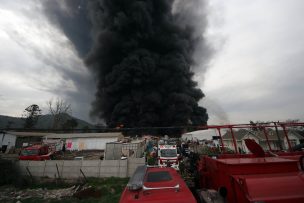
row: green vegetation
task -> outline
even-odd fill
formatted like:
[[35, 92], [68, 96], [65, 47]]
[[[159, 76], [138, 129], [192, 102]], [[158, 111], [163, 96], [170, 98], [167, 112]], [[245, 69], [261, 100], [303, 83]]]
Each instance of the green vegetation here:
[[102, 191], [102, 198], [99, 200], [97, 202], [95, 198], [95, 202], [104, 203], [115, 203], [117, 202], [118, 203], [122, 192], [126, 185], [129, 179], [130, 178], [121, 178], [111, 177], [109, 178], [103, 178], [101, 179], [91, 178], [88, 180], [88, 184], [93, 187]]
[[[221, 154], [220, 148], [218, 147], [213, 147], [205, 146], [201, 148], [199, 152], [200, 155], [206, 155], [212, 157], [212, 156], [216, 156], [220, 154]], [[234, 153], [234, 151], [226, 147], [225, 148], [225, 153], [229, 153], [230, 154]]]
[[0, 186], [10, 184], [15, 184], [17, 181], [18, 176], [19, 178], [19, 174], [15, 166], [13, 161], [5, 160], [4, 160], [0, 158]]

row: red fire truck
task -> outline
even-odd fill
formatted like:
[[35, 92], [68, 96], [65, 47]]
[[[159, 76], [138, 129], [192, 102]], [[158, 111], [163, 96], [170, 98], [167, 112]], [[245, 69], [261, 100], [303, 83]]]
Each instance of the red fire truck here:
[[52, 152], [49, 151], [49, 147], [48, 145], [44, 145], [36, 144], [38, 145], [33, 145], [22, 149], [19, 156], [19, 160], [37, 160], [35, 161], [44, 160], [49, 160], [51, 155], [52, 155]]
[[178, 173], [177, 171], [170, 167], [166, 168], [159, 168], [143, 166], [139, 166], [131, 178], [121, 196], [120, 203], [149, 203], [153, 202], [162, 203], [196, 203], [196, 201], [190, 190], [188, 188], [184, 181]]
[[[267, 124], [258, 127], [259, 131], [264, 132], [266, 142], [269, 149], [262, 148], [258, 143], [248, 138], [244, 139], [246, 146], [251, 153], [247, 154], [241, 154], [234, 135], [234, 129], [245, 128], [249, 129], [253, 127], [247, 124], [237, 125], [213, 126], [202, 126], [205, 128], [213, 128], [218, 130], [221, 146], [221, 154], [211, 157], [203, 154], [197, 161], [193, 161], [195, 166], [193, 172], [192, 169], [187, 171], [187, 176], [193, 174], [196, 193], [199, 203], [209, 203], [213, 202], [224, 203], [287, 203], [291, 202], [300, 203], [304, 202], [304, 151], [297, 151], [298, 147], [292, 147], [288, 134], [288, 127], [295, 126], [304, 126], [304, 123], [298, 123], [294, 124], [286, 123], [278, 123], [283, 130], [285, 139], [288, 145], [288, 151], [284, 150], [277, 151], [273, 150], [267, 132], [268, 128], [275, 129], [279, 126]], [[138, 169], [128, 184], [121, 197], [120, 203], [147, 202], [167, 203], [171, 202], [176, 203], [197, 202], [184, 182], [175, 170], [170, 167], [164, 168], [147, 168], [143, 166], [142, 169]], [[226, 150], [221, 133], [222, 128], [230, 130], [231, 135], [235, 150], [234, 154], [229, 154]], [[187, 160], [197, 160], [191, 153]]]
[[[267, 133], [267, 128], [276, 128], [276, 125], [266, 124], [259, 127], [261, 131], [265, 133], [265, 138], [268, 144], [269, 150], [265, 152], [260, 145], [253, 140], [249, 139], [245, 139], [246, 146], [250, 150], [251, 154], [240, 154], [237, 148], [237, 143], [232, 129], [237, 128], [249, 128], [253, 126], [249, 125], [239, 125], [217, 126], [211, 126], [211, 128], [218, 129], [222, 145], [223, 142], [220, 130], [224, 128], [230, 129], [235, 150], [235, 154], [228, 154], [224, 151], [216, 157], [201, 156], [198, 163], [199, 185], [198, 195], [202, 202], [222, 202], [245, 203], [255, 203], [259, 202], [263, 203], [270, 202], [282, 203], [297, 202], [304, 202], [304, 151], [294, 151], [289, 142], [289, 137], [286, 129], [292, 124], [280, 123], [289, 147], [288, 152], [283, 151], [279, 152], [274, 152], [271, 147]], [[300, 126], [298, 122], [295, 126]], [[304, 122], [300, 124], [304, 127]]]

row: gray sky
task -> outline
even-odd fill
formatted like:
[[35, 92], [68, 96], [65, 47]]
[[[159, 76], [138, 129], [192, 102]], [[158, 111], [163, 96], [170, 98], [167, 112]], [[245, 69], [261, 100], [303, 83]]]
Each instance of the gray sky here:
[[[302, 20], [304, 16], [304, 0], [257, 0], [253, 1], [235, 0], [210, 0], [209, 27], [205, 35], [216, 50], [216, 54], [212, 59], [205, 74], [197, 74], [196, 78], [207, 97], [201, 102], [207, 108], [210, 118], [209, 124], [232, 123], [246, 123], [250, 120], [269, 120], [304, 119], [304, 112], [301, 105], [304, 98], [304, 68], [304, 24]], [[61, 31], [50, 23], [45, 16], [39, 1], [35, 1], [9, 0], [0, 0], [0, 115], [20, 116], [25, 108], [34, 103], [39, 105], [47, 113], [45, 108], [47, 100], [58, 97], [64, 98], [72, 104], [73, 115], [88, 120], [89, 116], [90, 103], [93, 99], [94, 91], [94, 82], [91, 76], [71, 44]]]
[[209, 111], [210, 119], [209, 123], [246, 123], [250, 120], [261, 120], [265, 121], [274, 120], [283, 120], [297, 118], [303, 120], [304, 116], [303, 106], [304, 94], [304, 56], [304, 26], [303, 19], [304, 1], [298, 0], [257, 0], [253, 1], [233, 0], [224, 1], [218, 0], [213, 0], [211, 6], [210, 24], [208, 34], [211, 41], [217, 48], [217, 55], [213, 58], [204, 80], [200, 78], [202, 88], [206, 95], [205, 105]]
[[43, 113], [48, 113], [46, 106], [46, 102], [51, 99], [61, 98], [72, 104], [72, 114], [88, 121], [89, 117], [90, 104], [93, 99], [94, 91], [94, 82], [92, 77], [80, 58], [77, 55], [72, 45], [62, 32], [54, 26], [50, 24], [43, 12], [43, 8], [39, 1], [28, 1], [16, 0], [12, 1], [8, 0], [0, 0], [0, 69], [1, 80], [0, 81], [0, 115], [20, 116], [25, 108], [34, 103], [38, 105], [43, 109]]

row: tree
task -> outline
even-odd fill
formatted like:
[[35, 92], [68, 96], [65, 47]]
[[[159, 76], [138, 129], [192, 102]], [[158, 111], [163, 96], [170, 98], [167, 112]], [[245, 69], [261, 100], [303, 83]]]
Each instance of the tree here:
[[284, 122], [287, 124], [288, 124], [288, 128], [290, 129], [302, 131], [304, 130], [304, 126], [299, 123], [302, 122], [298, 119], [288, 119]]
[[272, 122], [266, 121], [268, 122], [258, 121], [254, 122], [250, 120], [250, 125], [253, 127], [249, 128], [253, 131], [262, 131], [264, 128], [264, 126]]
[[6, 127], [6, 129], [10, 129], [11, 127], [14, 123], [13, 121], [8, 121]]
[[257, 123], [256, 123], [250, 120], [250, 125], [252, 126], [251, 129], [253, 131], [257, 131], [258, 129], [257, 125], [259, 124]]
[[65, 100], [58, 98], [54, 102], [53, 99], [47, 101], [48, 109], [49, 107], [49, 112], [53, 117], [53, 124], [52, 128], [54, 129], [58, 129], [60, 126], [60, 124], [64, 122], [64, 115], [67, 114], [71, 114], [71, 104], [67, 103]]
[[40, 115], [41, 115], [41, 110], [38, 105], [34, 104], [31, 105], [24, 110], [24, 112], [23, 116], [25, 119], [24, 128], [28, 128], [29, 129], [33, 128], [36, 124]]
[[84, 126], [82, 129], [83, 134], [84, 133], [88, 133], [91, 132], [89, 126]]
[[76, 119], [72, 118], [67, 120], [63, 123], [62, 128], [65, 129], [70, 130], [71, 128], [72, 132], [76, 126], [77, 128], [78, 123]]

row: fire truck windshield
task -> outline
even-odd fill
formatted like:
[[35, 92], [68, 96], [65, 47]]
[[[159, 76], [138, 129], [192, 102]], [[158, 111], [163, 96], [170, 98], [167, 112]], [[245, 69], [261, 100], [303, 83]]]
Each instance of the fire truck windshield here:
[[30, 150], [22, 150], [21, 153], [22, 156], [26, 156], [37, 155], [39, 154], [39, 150], [37, 149], [32, 149]]
[[160, 156], [163, 157], [177, 157], [177, 150], [175, 149], [161, 149], [160, 152]]

